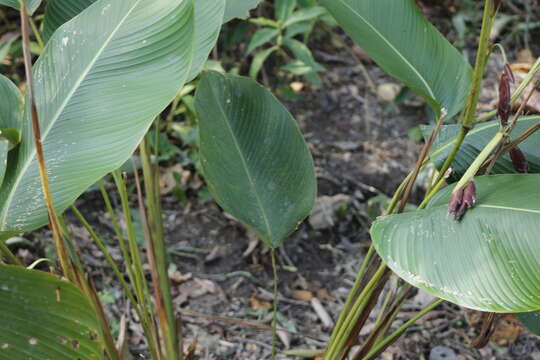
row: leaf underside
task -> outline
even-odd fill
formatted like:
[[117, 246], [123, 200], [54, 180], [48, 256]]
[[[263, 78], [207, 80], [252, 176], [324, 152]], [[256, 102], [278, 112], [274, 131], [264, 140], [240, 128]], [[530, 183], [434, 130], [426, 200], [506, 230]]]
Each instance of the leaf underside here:
[[478, 195], [477, 205], [468, 211], [460, 222], [454, 221], [448, 214], [447, 208], [452, 186], [441, 191], [425, 210], [379, 218], [373, 225], [371, 233], [377, 251], [392, 270], [406, 281], [435, 295], [462, 306], [483, 311], [510, 313], [540, 310], [540, 243], [537, 236], [540, 232], [540, 175], [500, 175], [479, 177], [475, 179]]

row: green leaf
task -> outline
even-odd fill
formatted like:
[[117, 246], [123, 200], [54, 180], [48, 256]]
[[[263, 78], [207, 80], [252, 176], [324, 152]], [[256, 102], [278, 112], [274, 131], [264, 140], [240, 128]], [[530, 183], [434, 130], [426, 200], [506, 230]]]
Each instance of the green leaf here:
[[11, 49], [13, 42], [19, 38], [19, 35], [13, 35], [7, 40], [3, 42], [0, 46], [0, 62], [2, 62], [6, 57], [9, 53]]
[[280, 32], [278, 29], [270, 28], [262, 28], [257, 30], [251, 39], [246, 52], [248, 54], [250, 53], [258, 47], [263, 45], [273, 40]]
[[323, 4], [330, 12], [345, 31], [387, 72], [404, 83], [422, 96], [433, 108], [438, 115], [442, 108], [446, 108], [449, 118], [459, 112], [463, 105], [471, 83], [471, 67], [463, 57], [424, 17], [417, 7], [414, 0], [322, 0]]
[[303, 22], [301, 23], [297, 23], [287, 27], [285, 35], [286, 38], [292, 38], [300, 34], [307, 34], [311, 32], [314, 24], [310, 22]]
[[309, 48], [303, 43], [297, 40], [290, 38], [284, 40], [283, 44], [291, 50], [295, 57], [297, 59], [301, 61], [305, 64], [311, 67], [314, 72], [324, 72], [326, 69], [315, 61]]
[[223, 23], [229, 22], [231, 20], [235, 18], [239, 18], [243, 19], [249, 16], [249, 11], [254, 8], [257, 7], [261, 0], [226, 0], [226, 6]]
[[[194, 34], [193, 0], [131, 0], [117, 1], [99, 0], [55, 32], [34, 67], [36, 103], [40, 120], [44, 152], [54, 204], [60, 213], [86, 189], [107, 173], [121, 166], [130, 156], [155, 118], [175, 96], [190, 72]], [[19, 147], [17, 169], [8, 174], [0, 194], [0, 232], [29, 231], [47, 223], [47, 212], [42, 196], [36, 156], [28, 111], [26, 111], [22, 141]]]
[[[200, 72], [203, 68], [206, 61], [218, 38], [226, 5], [225, 0], [198, 0], [194, 2], [195, 6], [195, 31], [193, 43], [195, 44], [192, 68], [187, 81], [193, 80]], [[45, 13], [44, 28], [44, 36], [47, 41], [57, 28], [77, 15], [97, 0], [49, 0]]]
[[260, 52], [254, 57], [250, 66], [249, 76], [254, 79], [256, 79], [258, 75], [258, 74], [267, 58], [274, 52], [278, 50], [280, 48], [276, 46], [271, 47]]
[[196, 95], [197, 112], [200, 118], [200, 148], [204, 175], [214, 198], [223, 208], [256, 233], [272, 248], [279, 246], [286, 236], [290, 234], [309, 213], [314, 203], [316, 192], [316, 183], [312, 158], [296, 123], [288, 111], [271, 93], [251, 79], [226, 75], [215, 72], [208, 72], [203, 76]]
[[0, 311], [0, 358], [9, 360], [38, 359], [71, 360], [75, 359], [88, 360], [97, 360], [103, 358], [103, 346], [99, 336], [100, 330], [95, 312], [83, 293], [72, 284], [60, 280], [49, 274], [34, 270], [29, 270], [19, 267], [0, 265], [0, 307], [4, 310]]
[[371, 233], [376, 249], [387, 265], [404, 280], [437, 296], [462, 306], [483, 311], [510, 313], [540, 310], [540, 242], [537, 237], [540, 232], [540, 175], [494, 175], [475, 178], [478, 195], [476, 206], [468, 210], [461, 221], [454, 221], [448, 214], [448, 204], [453, 186], [447, 187], [436, 196], [427, 209], [379, 218], [372, 227]]
[[538, 311], [534, 312], [522, 313], [518, 314], [518, 318], [525, 327], [532, 333], [538, 336], [540, 336], [540, 311]]
[[278, 21], [285, 22], [285, 20], [289, 18], [293, 12], [297, 4], [297, 0], [275, 0], [274, 5], [274, 16]]
[[97, 0], [48, 0], [44, 15], [43, 34], [44, 40], [48, 41], [56, 29], [79, 14]]
[[[35, 11], [40, 5], [42, 1], [43, 0], [25, 0], [26, 2], [29, 14], [32, 15]], [[0, 5], [10, 6], [11, 7], [18, 10], [20, 9], [20, 0], [0, 0]]]
[[[453, 171], [451, 180], [456, 181], [462, 176], [469, 166], [501, 127], [498, 120], [494, 120], [489, 122], [478, 124], [468, 133], [460, 149], [451, 165]], [[449, 155], [457, 136], [461, 129], [461, 125], [446, 125], [441, 127], [440, 131], [430, 151], [430, 160], [434, 163], [437, 168], [441, 168], [443, 163]], [[536, 132], [518, 146], [525, 154], [529, 163], [529, 169], [531, 173], [540, 173], [540, 133]], [[540, 121], [540, 116], [527, 116], [519, 118], [510, 138], [515, 139], [524, 133], [527, 129]], [[516, 173], [508, 154], [498, 160], [492, 170], [491, 174], [503, 174]], [[429, 136], [433, 128], [432, 126], [426, 126], [422, 128], [424, 137]]]
[[287, 27], [297, 23], [314, 20], [320, 16], [326, 14], [325, 8], [317, 6], [318, 7], [313, 7], [299, 10], [293, 13], [284, 23], [284, 27]]
[[280, 24], [274, 20], [263, 17], [259, 17], [255, 18], [250, 18], [249, 21], [250, 22], [257, 25], [265, 26], [274, 28], [278, 29], [280, 28]]

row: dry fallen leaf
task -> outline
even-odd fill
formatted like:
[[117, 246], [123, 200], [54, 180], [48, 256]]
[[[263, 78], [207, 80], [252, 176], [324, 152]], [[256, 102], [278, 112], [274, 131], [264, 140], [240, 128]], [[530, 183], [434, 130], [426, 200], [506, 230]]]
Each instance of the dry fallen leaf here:
[[252, 309], [256, 310], [263, 309], [268, 310], [272, 308], [272, 304], [269, 302], [262, 300], [260, 300], [254, 297], [251, 297], [249, 300], [250, 305]]
[[295, 290], [291, 291], [291, 296], [292, 298], [297, 300], [309, 302], [313, 297], [313, 293], [309, 291], [305, 290]]

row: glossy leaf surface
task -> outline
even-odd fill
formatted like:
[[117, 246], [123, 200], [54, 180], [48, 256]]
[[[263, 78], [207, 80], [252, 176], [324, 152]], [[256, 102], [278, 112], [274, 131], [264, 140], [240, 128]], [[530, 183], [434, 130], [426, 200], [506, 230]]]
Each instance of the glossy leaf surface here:
[[7, 360], [40, 359], [69, 360], [77, 359], [86, 360], [103, 360], [103, 348], [99, 334], [100, 329], [94, 310], [82, 292], [72, 284], [60, 280], [49, 274], [34, 270], [29, 270], [19, 267], [0, 265], [0, 306], [2, 310], [0, 314], [0, 359]]
[[[452, 179], [455, 180], [459, 179], [478, 155], [497, 132], [500, 126], [499, 120], [495, 120], [476, 125], [467, 135], [451, 166], [453, 170]], [[461, 127], [460, 125], [446, 125], [441, 127], [438, 135], [430, 151], [430, 159], [439, 169], [448, 156], [453, 146]], [[538, 131], [518, 146], [525, 154], [529, 163], [529, 172], [534, 173], [540, 173], [540, 133]], [[510, 137], [512, 140], [520, 136], [530, 127], [540, 122], [540, 116], [527, 116], [519, 119]], [[498, 160], [492, 170], [492, 174], [505, 174], [516, 173], [508, 154]], [[424, 136], [429, 136], [432, 130], [432, 126], [427, 126], [423, 128]]]
[[48, 41], [56, 29], [79, 14], [97, 0], [48, 0], [44, 16], [43, 35], [45, 41]]
[[537, 237], [540, 231], [540, 175], [500, 175], [479, 177], [475, 179], [478, 196], [476, 206], [467, 211], [460, 223], [448, 215], [448, 204], [452, 187], [445, 188], [433, 199], [428, 209], [380, 218], [372, 225], [371, 234], [377, 251], [392, 270], [406, 281], [435, 295], [462, 306], [483, 311], [508, 313], [540, 310], [540, 242]]
[[309, 213], [314, 203], [316, 192], [316, 184], [312, 158], [295, 121], [286, 109], [269, 91], [250, 79], [225, 75], [215, 72], [207, 72], [203, 77], [196, 94], [196, 106], [200, 121], [200, 147], [203, 171], [211, 192], [218, 203], [227, 211], [256, 233], [271, 247], [277, 247], [298, 225]]
[[322, 4], [327, 8], [339, 24], [368, 54], [380, 66], [391, 75], [404, 83], [418, 93], [439, 113], [442, 107], [446, 109], [449, 117], [455, 115], [463, 106], [471, 81], [471, 67], [458, 51], [441, 35], [435, 27], [426, 20], [418, 8], [414, 0], [323, 0]]
[[[65, 209], [87, 188], [104, 175], [122, 165], [130, 156], [155, 118], [174, 97], [191, 72], [194, 25], [193, 0], [131, 0], [115, 1], [99, 0], [55, 32], [34, 67], [36, 102], [40, 120], [43, 146], [54, 203], [59, 211]], [[0, 193], [0, 232], [19, 232], [32, 230], [47, 223], [47, 212], [42, 196], [36, 156], [28, 111], [23, 127], [23, 139], [19, 147], [17, 168], [7, 175]]]

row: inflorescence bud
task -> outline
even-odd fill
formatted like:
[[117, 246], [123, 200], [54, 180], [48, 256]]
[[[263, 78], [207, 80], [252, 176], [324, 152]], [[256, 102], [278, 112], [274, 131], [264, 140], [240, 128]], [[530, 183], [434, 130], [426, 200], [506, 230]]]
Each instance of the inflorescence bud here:
[[475, 183], [471, 180], [465, 187], [454, 192], [448, 207], [449, 214], [453, 215], [455, 221], [459, 221], [463, 216], [467, 210], [475, 205], [477, 199], [476, 194], [476, 188]]
[[529, 169], [529, 165], [525, 155], [521, 149], [517, 146], [516, 146], [510, 150], [510, 158], [511, 158], [514, 169], [519, 173], [528, 173]]
[[512, 108], [510, 103], [511, 99], [511, 91], [510, 84], [516, 82], [512, 70], [507, 63], [504, 68], [500, 78], [499, 89], [499, 93], [498, 114], [502, 125], [506, 126], [509, 118], [511, 114]]

